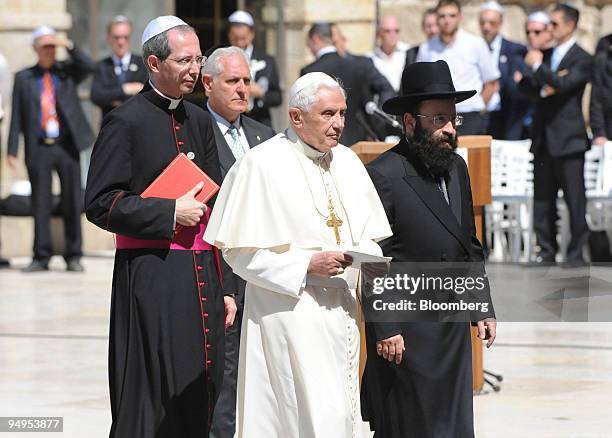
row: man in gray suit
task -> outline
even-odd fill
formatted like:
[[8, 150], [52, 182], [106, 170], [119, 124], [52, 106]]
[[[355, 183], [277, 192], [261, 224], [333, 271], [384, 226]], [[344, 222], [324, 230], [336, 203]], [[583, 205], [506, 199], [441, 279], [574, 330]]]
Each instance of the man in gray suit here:
[[[206, 108], [214, 118], [213, 128], [223, 179], [234, 163], [238, 160], [251, 148], [276, 135], [271, 128], [242, 114], [247, 111], [250, 94], [251, 75], [248, 60], [243, 50], [237, 47], [228, 47], [215, 50], [207, 60], [202, 69], [202, 82], [208, 98]], [[227, 330], [225, 342], [225, 365], [223, 385], [215, 408], [210, 436], [212, 438], [233, 438], [235, 430], [236, 386], [237, 378], [238, 353], [245, 283], [242, 279], [236, 276], [238, 287], [238, 294], [235, 298], [238, 310], [234, 324]]]

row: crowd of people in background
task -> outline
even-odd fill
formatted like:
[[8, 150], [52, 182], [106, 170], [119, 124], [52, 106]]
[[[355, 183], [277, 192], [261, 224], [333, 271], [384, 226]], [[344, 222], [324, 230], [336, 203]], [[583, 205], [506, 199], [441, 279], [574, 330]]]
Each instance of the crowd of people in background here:
[[[526, 45], [508, 39], [501, 34], [505, 9], [494, 0], [480, 4], [478, 17], [481, 36], [463, 30], [461, 3], [455, 0], [441, 0], [435, 8], [427, 9], [422, 17], [423, 42], [412, 47], [401, 40], [401, 22], [396, 16], [386, 15], [379, 19], [376, 32], [377, 45], [365, 56], [349, 52], [347, 38], [336, 22], [316, 22], [308, 31], [306, 44], [315, 59], [299, 73], [321, 71], [339, 79], [347, 90], [348, 107], [342, 143], [348, 146], [365, 139], [381, 140], [402, 136], [400, 125], [380, 116], [381, 104], [400, 93], [402, 71], [413, 62], [445, 60], [448, 64], [455, 83], [478, 90], [475, 96], [458, 105], [457, 110], [463, 119], [458, 134], [489, 134], [500, 140], [532, 139], [532, 151], [535, 155], [535, 230], [541, 250], [540, 262], [552, 262], [558, 249], [555, 240], [555, 202], [557, 190], [563, 188], [570, 212], [572, 235], [567, 258], [579, 265], [583, 260], [581, 249], [589, 234], [584, 218], [585, 200], [582, 173], [585, 151], [592, 145], [603, 145], [612, 136], [612, 80], [610, 72], [612, 36], [601, 37], [594, 57], [579, 47], [575, 36], [580, 14], [572, 5], [560, 4], [548, 11], [533, 11], [525, 22]], [[81, 207], [79, 152], [92, 145], [93, 133], [86, 120], [77, 95], [77, 86], [92, 73], [91, 101], [100, 108], [103, 116], [141, 91], [149, 76], [143, 58], [131, 50], [132, 24], [126, 16], [117, 16], [108, 23], [105, 36], [112, 55], [95, 63], [73, 43], [58, 37], [52, 28], [43, 25], [34, 31], [32, 43], [38, 58], [36, 65], [16, 73], [13, 89], [11, 115], [0, 113], [0, 119], [10, 119], [7, 154], [9, 168], [16, 168], [20, 134], [25, 140], [24, 156], [32, 189], [31, 213], [35, 219], [34, 257], [27, 271], [47, 270], [51, 253], [50, 218], [53, 213], [63, 216], [66, 229], [65, 259], [69, 270], [80, 271], [81, 239], [78, 217]], [[282, 105], [282, 95], [276, 59], [256, 45], [255, 20], [247, 11], [236, 11], [228, 17], [227, 35], [228, 44], [244, 50], [251, 76], [247, 113], [254, 120], [272, 127], [271, 109]], [[593, 84], [590, 105], [590, 137], [580, 108], [584, 89], [588, 82]], [[53, 169], [59, 173], [62, 188], [61, 207], [54, 204], [49, 183]], [[1, 98], [8, 100], [6, 60], [0, 58]], [[55, 59], [56, 47], [67, 47], [69, 58], [61, 63]], [[366, 108], [370, 101], [376, 104], [375, 110]], [[0, 259], [0, 266], [8, 266], [6, 259]]]
[[[142, 38], [142, 55], [131, 52], [132, 22], [123, 15], [109, 21], [105, 35], [112, 54], [96, 63], [73, 42], [60, 37], [51, 26], [39, 26], [31, 35], [37, 63], [15, 74], [6, 158], [10, 169], [16, 169], [23, 154], [31, 186], [30, 211], [34, 219], [33, 259], [23, 272], [47, 271], [52, 254], [51, 215], [62, 215], [65, 229], [65, 258], [67, 271], [83, 272], [81, 225], [83, 202], [80, 153], [94, 144], [95, 133], [86, 119], [76, 87], [92, 74], [91, 99], [104, 115], [90, 169], [85, 204], [89, 221], [118, 235], [111, 337], [111, 400], [114, 432], [125, 437], [133, 427], [148, 427], [138, 409], [142, 393], [131, 391], [120, 409], [124, 382], [136, 382], [161, 404], [163, 397], [153, 393], [161, 387], [171, 393], [201, 378], [201, 365], [182, 353], [205, 349], [206, 380], [180, 410], [168, 413], [169, 425], [183, 424], [195, 431], [212, 428], [211, 437], [234, 436], [238, 355], [245, 285], [203, 240], [205, 205], [195, 200], [196, 187], [177, 200], [139, 197], [175, 152], [183, 153], [220, 184], [232, 167], [252, 148], [274, 137], [271, 110], [283, 103], [276, 59], [256, 46], [255, 20], [247, 11], [236, 11], [227, 18], [228, 47], [214, 47], [203, 56], [195, 30], [176, 16], [159, 17], [149, 23]], [[349, 53], [347, 38], [338, 22], [317, 22], [309, 28], [305, 42], [315, 60], [300, 70], [300, 76], [311, 74], [313, 84], [296, 82], [293, 98], [306, 90], [315, 90], [289, 114], [298, 137], [274, 140], [299, 145], [312, 139], [304, 126], [312, 124], [308, 99], [319, 92], [314, 83], [332, 81], [330, 101], [338, 103], [332, 116], [339, 120], [340, 142], [348, 147], [360, 141], [402, 137], [401, 144], [414, 134], [426, 147], [444, 127], [453, 127], [448, 136], [485, 134], [501, 140], [530, 139], [534, 162], [534, 228], [540, 250], [538, 264], [553, 264], [559, 248], [556, 239], [556, 196], [561, 188], [570, 214], [571, 239], [565, 260], [572, 266], [584, 265], [583, 248], [590, 234], [585, 217], [584, 155], [591, 145], [602, 146], [612, 137], [612, 34], [601, 39], [593, 57], [575, 42], [580, 13], [575, 7], [559, 3], [549, 10], [530, 13], [525, 24], [526, 45], [508, 40], [501, 33], [505, 9], [494, 0], [481, 4], [478, 16], [481, 36], [462, 29], [462, 7], [458, 0], [440, 0], [435, 8], [426, 10], [421, 20], [424, 40], [413, 48], [400, 40], [401, 24], [396, 16], [381, 16], [377, 26], [377, 45], [369, 55]], [[199, 227], [197, 244], [188, 249], [172, 247], [162, 263], [155, 246], [144, 246], [137, 271], [131, 250], [144, 241], [172, 241], [178, 226]], [[143, 331], [160, 335], [160, 340], [134, 333], [128, 323], [140, 313], [153, 316], [142, 324]], [[586, 84], [592, 83], [589, 136], [581, 105]], [[156, 369], [146, 376], [141, 371], [157, 360], [157, 346], [174, 379], [171, 385], [164, 369]], [[176, 353], [157, 330], [158, 322], [186, 347]], [[196, 106], [183, 100], [200, 82], [207, 99]], [[55, 205], [52, 190], [52, 172], [59, 174], [62, 203]], [[197, 413], [218, 399], [213, 415], [203, 423]], [[5, 97], [6, 67], [0, 55], [0, 97]], [[136, 293], [142, 290], [155, 298], [138, 310]], [[379, 164], [369, 176], [384, 182], [385, 166]], [[450, 206], [443, 170], [437, 177], [440, 189]], [[442, 112], [438, 108], [446, 96], [460, 96]], [[470, 395], [467, 364], [463, 362], [464, 393]], [[171, 301], [166, 290], [186, 291], [180, 300]], [[371, 237], [388, 237], [390, 232], [384, 223]], [[66, 48], [69, 58], [60, 62], [56, 57], [56, 48]], [[420, 235], [407, 233], [403, 243], [409, 248]], [[324, 178], [323, 168], [312, 167], [315, 178]], [[234, 250], [232, 266], [245, 264]], [[373, 189], [364, 172], [359, 183]], [[424, 158], [428, 171], [436, 172], [435, 164]], [[446, 231], [430, 229], [431, 235], [440, 236]], [[124, 366], [129, 351], [133, 367]], [[147, 406], [154, 413], [162, 412], [157, 406]], [[201, 323], [203, 334], [191, 329]], [[197, 307], [190, 302], [198, 291]], [[356, 373], [348, 383], [357, 385]], [[474, 257], [482, 261], [479, 247]], [[462, 208], [471, 214], [467, 201]], [[336, 226], [337, 245], [341, 237]]]

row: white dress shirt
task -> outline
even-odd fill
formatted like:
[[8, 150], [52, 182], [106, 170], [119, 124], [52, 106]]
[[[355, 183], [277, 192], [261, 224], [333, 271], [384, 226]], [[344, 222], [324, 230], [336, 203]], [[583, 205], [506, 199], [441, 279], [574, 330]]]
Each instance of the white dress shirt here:
[[438, 35], [421, 44], [417, 58], [417, 62], [434, 62], [440, 60], [446, 61], [449, 67], [454, 85], [457, 90], [476, 90], [478, 94], [456, 105], [457, 113], [479, 112], [485, 109], [485, 104], [482, 98], [482, 90], [485, 83], [499, 79], [500, 73], [497, 65], [494, 61], [488, 46], [483, 39], [459, 29], [454, 40], [448, 45], [444, 44]]
[[[500, 61], [500, 55], [502, 43], [502, 36], [498, 34], [494, 39], [489, 46], [493, 60], [494, 64], [499, 67]], [[501, 110], [501, 98], [499, 92], [495, 92], [491, 97], [487, 105], [487, 109], [489, 112], [493, 111], [497, 111]]]
[[120, 58], [114, 54], [111, 55], [115, 68], [114, 73], [118, 76], [123, 72], [127, 72], [129, 68], [131, 57], [133, 55], [129, 52], [124, 55], [124, 56]]
[[379, 71], [388, 81], [397, 93], [399, 91], [401, 84], [401, 79], [406, 60], [406, 51], [411, 47], [407, 44], [399, 41], [392, 53], [388, 55], [379, 47], [375, 48], [373, 52], [369, 56], [372, 60], [375, 66]]

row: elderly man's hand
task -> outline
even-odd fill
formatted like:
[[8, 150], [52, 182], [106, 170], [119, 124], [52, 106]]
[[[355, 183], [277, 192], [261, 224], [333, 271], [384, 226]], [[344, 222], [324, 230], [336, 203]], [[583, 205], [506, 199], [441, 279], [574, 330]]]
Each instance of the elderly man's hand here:
[[237, 308], [234, 297], [230, 296], [224, 296], [225, 321], [225, 329], [233, 325], [237, 311]]
[[377, 354], [390, 362], [395, 361], [396, 364], [400, 364], [403, 356], [403, 353], [405, 350], [403, 335], [399, 334], [376, 343], [376, 348]]
[[496, 336], [496, 320], [493, 318], [487, 318], [477, 322], [478, 333], [478, 337], [483, 340], [488, 340], [486, 347], [489, 348], [494, 343]]
[[353, 259], [348, 255], [338, 251], [324, 251], [315, 253], [311, 258], [307, 273], [324, 277], [331, 277], [343, 273], [345, 268], [351, 265]]
[[601, 146], [605, 144], [608, 140], [607, 138], [602, 136], [597, 136], [593, 141], [593, 145], [597, 146]]

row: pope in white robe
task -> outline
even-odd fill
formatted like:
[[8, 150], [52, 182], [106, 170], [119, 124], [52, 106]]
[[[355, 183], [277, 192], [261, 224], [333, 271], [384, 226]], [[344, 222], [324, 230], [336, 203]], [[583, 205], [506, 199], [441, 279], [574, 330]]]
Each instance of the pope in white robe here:
[[298, 79], [289, 92], [290, 128], [246, 153], [230, 170], [223, 183], [204, 236], [205, 240], [221, 249], [226, 260], [236, 273], [247, 281], [240, 349], [237, 397], [237, 438], [342, 438], [367, 436], [360, 412], [358, 371], [360, 342], [358, 323], [359, 307], [358, 288], [359, 270], [344, 253], [349, 250], [382, 256], [377, 242], [391, 235], [390, 227], [374, 186], [356, 154], [338, 143], [344, 124], [345, 92], [334, 79], [323, 73], [310, 73]]

